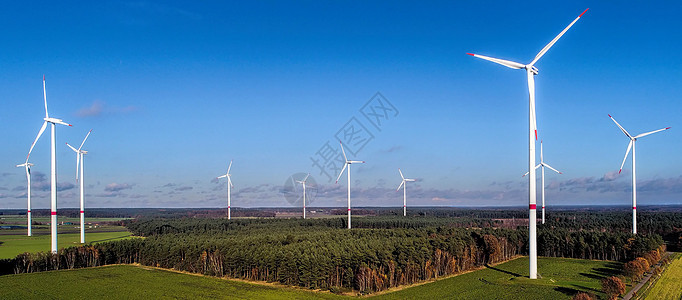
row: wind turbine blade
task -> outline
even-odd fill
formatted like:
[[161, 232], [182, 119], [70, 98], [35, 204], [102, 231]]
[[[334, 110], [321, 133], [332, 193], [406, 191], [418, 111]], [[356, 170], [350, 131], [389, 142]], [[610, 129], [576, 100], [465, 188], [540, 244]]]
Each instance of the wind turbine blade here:
[[543, 141], [541, 140], [540, 150], [541, 164], [544, 162], [543, 155]]
[[77, 149], [80, 150], [81, 150], [85, 142], [89, 136], [92, 131], [92, 128], [87, 134], [83, 141], [82, 142], [79, 148]]
[[54, 123], [68, 126], [72, 126], [71, 124], [64, 122], [61, 120], [57, 120], [59, 121], [55, 121]]
[[44, 97], [45, 115], [46, 118], [49, 118], [48, 111], [46, 96], [45, 78], [45, 75], [43, 75], [43, 83]]
[[218, 178], [218, 179], [227, 177], [227, 175], [222, 175], [216, 178]]
[[633, 137], [618, 123], [609, 113], [608, 115], [613, 121], [621, 130], [626, 136], [632, 139]]
[[310, 173], [308, 173], [302, 181], [303, 184], [306, 180], [307, 180], [310, 175]]
[[400, 167], [398, 170], [399, 170], [400, 175], [403, 180], [405, 180], [405, 179], [402, 172], [401, 171]]
[[38, 140], [41, 136], [45, 130], [47, 126], [48, 121], [45, 121], [42, 126], [36, 138], [32, 144], [27, 155], [27, 157], [26, 161], [28, 162], [28, 159], [34, 147]]
[[533, 72], [529, 69], [527, 71], [527, 76], [529, 93], [529, 97], [531, 116], [530, 116], [532, 121], [533, 127], [535, 134], [535, 138], [537, 141], [537, 126], [536, 122], [535, 103], [535, 91], [534, 76]]
[[403, 180], [396, 190], [396, 191], [400, 191], [398, 190], [405, 184], [405, 180]]
[[619, 175], [621, 172], [623, 167], [629, 153], [631, 148], [632, 148], [634, 142], [632, 139], [629, 144], [625, 155], [622, 163], [619, 170]]
[[635, 139], [639, 138], [655, 133], [666, 130], [670, 129], [672, 127], [667, 127], [662, 129], [661, 129], [645, 133], [640, 134], [634, 137]]
[[229, 175], [230, 174], [231, 166], [233, 161], [232, 159], [228, 167], [228, 169], [226, 175]]
[[349, 164], [352, 164], [365, 163], [365, 161], [348, 161]]
[[234, 187], [234, 186], [231, 180], [231, 176], [227, 176], [228, 182], [228, 184], [231, 186], [229, 187]]
[[348, 160], [346, 155], [341, 141], [339, 141], [340, 143], [341, 148], [343, 156], [344, 156], [344, 160], [347, 162]]
[[[536, 170], [543, 164], [541, 163], [537, 165], [534, 167], [534, 170]], [[530, 172], [527, 172], [523, 174], [522, 177], [524, 177], [530, 174], [528, 173]]]
[[543, 48], [529, 64], [531, 66], [532, 66], [550, 49], [565, 33], [569, 29], [576, 23], [589, 8], [582, 13], [572, 22], [558, 35], [548, 44]]
[[79, 151], [69, 144], [67, 143], [65, 144], [75, 152], [78, 153]]
[[344, 163], [344, 166], [339, 174], [339, 175], [336, 180], [336, 183], [338, 183], [338, 181], [342, 175], [348, 165], [348, 163]]
[[555, 169], [549, 165], [545, 163], [543, 163], [544, 166], [559, 174], [561, 174], [563, 173]]
[[467, 53], [469, 55], [486, 60], [497, 63], [510, 68], [515, 69], [520, 69], [525, 68], [525, 65], [523, 64], [511, 61], [495, 58], [490, 57], [477, 54]]

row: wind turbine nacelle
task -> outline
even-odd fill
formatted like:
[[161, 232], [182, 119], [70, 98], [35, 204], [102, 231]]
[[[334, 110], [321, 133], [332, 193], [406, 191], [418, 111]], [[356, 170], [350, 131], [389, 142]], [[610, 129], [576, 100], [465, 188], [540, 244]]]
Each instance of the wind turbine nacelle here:
[[534, 75], [538, 75], [539, 71], [535, 66], [528, 66], [527, 64], [526, 69], [531, 71]]

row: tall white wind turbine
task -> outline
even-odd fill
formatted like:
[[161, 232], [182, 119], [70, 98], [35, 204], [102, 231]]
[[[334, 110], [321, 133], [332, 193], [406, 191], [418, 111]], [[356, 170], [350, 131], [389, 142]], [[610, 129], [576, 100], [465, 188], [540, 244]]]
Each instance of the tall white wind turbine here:
[[[543, 153], [542, 140], [541, 142], [541, 154], [540, 152], [541, 161], [535, 168], [536, 170], [541, 167], [541, 188], [542, 210], [542, 224], [545, 224], [545, 175], [545, 167], [546, 167], [555, 172], [559, 174], [563, 173], [555, 169], [546, 163], [544, 161], [543, 157]], [[522, 176], [525, 176], [529, 174], [529, 172], [527, 172]]]
[[219, 178], [217, 179], [223, 178], [227, 178], [227, 191], [228, 207], [227, 205], [228, 216], [228, 220], [232, 219], [231, 218], [231, 187], [233, 187], [233, 184], [232, 184], [230, 171], [232, 163], [232, 159], [228, 167], [227, 173], [216, 178]]
[[[81, 149], [92, 131], [92, 128], [87, 134], [83, 141], [78, 149], [75, 148], [67, 143], [65, 144], [75, 152], [77, 156], [76, 175], [76, 180], [79, 181], [80, 187], [80, 223], [81, 243], [85, 243], [85, 239], [84, 228], [85, 227], [84, 220], [84, 165], [84, 155], [89, 152]], [[80, 180], [79, 177], [79, 171], [80, 173]]]
[[301, 183], [303, 188], [303, 219], [306, 219], [306, 181], [310, 175], [310, 173], [308, 173], [304, 178], [303, 180], [298, 180], [295, 182]]
[[405, 217], [406, 215], [406, 182], [414, 182], [417, 180], [415, 179], [408, 179], [404, 177], [402, 171], [398, 168], [402, 181], [400, 185], [398, 187], [396, 191], [398, 191], [402, 186], [403, 188], [403, 211]]
[[44, 122], [40, 130], [29, 151], [29, 155], [36, 143], [46, 129], [48, 123], [51, 124], [51, 252], [56, 254], [57, 250], [57, 186], [56, 163], [56, 124], [71, 126], [73, 125], [67, 123], [60, 119], [49, 117], [46, 97], [45, 76], [43, 76], [43, 89], [44, 95], [45, 115]]
[[536, 216], [536, 173], [531, 171], [535, 168], [535, 142], [537, 139], [537, 130], [535, 110], [535, 91], [534, 76], [538, 74], [538, 70], [534, 65], [558, 40], [563, 34], [577, 22], [588, 9], [586, 9], [558, 35], [538, 53], [534, 59], [529, 63], [524, 65], [520, 63], [471, 53], [466, 54], [500, 64], [513, 69], [525, 69], [527, 76], [529, 95], [529, 153], [528, 170], [530, 174], [529, 179], [529, 279], [537, 279], [537, 263]]
[[609, 116], [613, 121], [630, 140], [626, 153], [620, 168], [619, 173], [620, 174], [631, 148], [632, 150], [632, 222], [632, 233], [637, 235], [636, 210], [636, 171], [635, 148], [635, 143], [637, 139], [651, 134], [670, 129], [672, 127], [668, 127], [644, 133], [634, 136], [630, 135], [609, 113]]
[[32, 227], [31, 204], [31, 178], [30, 169], [33, 165], [34, 164], [28, 162], [28, 155], [25, 163], [17, 165], [16, 167], [25, 167], [25, 169], [27, 180], [27, 236], [32, 236]]
[[344, 158], [345, 161], [344, 166], [339, 175], [337, 178], [336, 182], [337, 184], [345, 169], [347, 168], [348, 170], [347, 174], [348, 194], [348, 229], [351, 229], [351, 200], [350, 196], [351, 186], [351, 176], [350, 165], [352, 164], [365, 163], [365, 161], [358, 161], [348, 160], [347, 156], [346, 155], [342, 144], [340, 140], [340, 144], [341, 148]]

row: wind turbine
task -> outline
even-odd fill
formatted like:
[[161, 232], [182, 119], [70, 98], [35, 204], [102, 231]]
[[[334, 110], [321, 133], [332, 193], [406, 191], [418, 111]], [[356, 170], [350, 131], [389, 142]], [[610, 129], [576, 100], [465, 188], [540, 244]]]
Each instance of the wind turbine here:
[[73, 125], [64, 122], [63, 120], [49, 117], [46, 97], [45, 76], [43, 76], [43, 89], [44, 95], [45, 115], [44, 122], [40, 130], [29, 151], [29, 155], [36, 143], [46, 129], [48, 123], [51, 123], [51, 227], [51, 252], [56, 254], [57, 250], [57, 185], [56, 162], [56, 124], [71, 126]]
[[365, 163], [365, 161], [356, 161], [348, 160], [347, 156], [346, 155], [342, 144], [340, 140], [340, 144], [341, 148], [345, 161], [344, 166], [339, 175], [337, 178], [336, 182], [337, 184], [345, 169], [347, 168], [348, 170], [347, 174], [348, 194], [348, 229], [351, 229], [351, 200], [350, 200], [351, 182], [350, 165], [353, 164], [361, 163]]
[[230, 171], [232, 163], [232, 159], [228, 167], [227, 173], [224, 175], [217, 177], [218, 179], [223, 178], [227, 178], [228, 184], [227, 183], [227, 188], [228, 194], [227, 192], [228, 204], [228, 220], [232, 219], [231, 218], [231, 187], [233, 187], [233, 184], [232, 184]]
[[[72, 146], [67, 143], [65, 144], [75, 152], [76, 152], [77, 158], [76, 175], [76, 179], [80, 184], [80, 223], [81, 243], [84, 244], [85, 242], [84, 225], [84, 172], [83, 174], [84, 166], [84, 155], [89, 152], [81, 149], [92, 131], [92, 128], [87, 134], [83, 141], [78, 149], [76, 149]], [[80, 167], [80, 181], [79, 178], [79, 165]]]
[[31, 205], [31, 178], [30, 169], [33, 165], [34, 164], [28, 162], [28, 154], [27, 157], [26, 162], [22, 164], [16, 165], [16, 167], [25, 167], [26, 174], [27, 180], [27, 184], [28, 188], [27, 193], [27, 227], [28, 231], [27, 232], [27, 236], [32, 236], [32, 228]]
[[417, 180], [415, 179], [406, 179], [403, 175], [402, 171], [398, 168], [402, 181], [400, 185], [398, 187], [396, 191], [398, 191], [402, 186], [404, 191], [403, 207], [403, 211], [405, 217], [406, 215], [406, 182], [414, 182]]
[[[537, 171], [537, 168], [542, 167], [541, 172], [541, 187], [542, 209], [542, 224], [545, 224], [545, 185], [544, 181], [545, 167], [546, 167], [559, 174], [563, 173], [555, 169], [546, 163], [544, 161], [543, 157], [543, 153], [542, 140], [541, 142], [541, 154], [540, 152], [541, 161], [535, 168]], [[528, 175], [529, 173], [530, 172], [526, 172], [522, 177]]]
[[635, 147], [635, 143], [637, 139], [651, 134], [670, 129], [672, 127], [668, 127], [644, 133], [634, 136], [630, 135], [609, 113], [609, 116], [613, 121], [630, 140], [626, 153], [620, 168], [619, 173], [620, 174], [631, 148], [632, 150], [632, 222], [632, 233], [637, 235], [636, 216], [636, 172]]
[[303, 178], [305, 179], [298, 181], [298, 180], [295, 182], [301, 183], [303, 188], [303, 219], [306, 219], [306, 181], [310, 175], [310, 173], [309, 173]]
[[537, 139], [537, 130], [535, 108], [535, 91], [534, 76], [538, 74], [538, 70], [534, 65], [556, 42], [563, 34], [577, 22], [588, 9], [586, 9], [558, 35], [538, 53], [530, 63], [524, 65], [520, 63], [471, 53], [466, 54], [500, 64], [513, 69], [525, 69], [527, 76], [529, 95], [529, 159], [528, 163], [529, 179], [529, 279], [537, 279], [537, 263], [536, 216], [536, 173], [532, 172], [535, 166], [535, 143]]

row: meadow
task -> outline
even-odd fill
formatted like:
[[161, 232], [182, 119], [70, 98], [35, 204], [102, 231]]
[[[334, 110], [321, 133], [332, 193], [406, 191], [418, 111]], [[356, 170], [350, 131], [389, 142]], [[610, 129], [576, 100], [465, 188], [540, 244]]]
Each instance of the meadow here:
[[[318, 292], [278, 285], [249, 283], [212, 277], [186, 274], [142, 266], [126, 265], [115, 265], [103, 267], [0, 276], [0, 298], [26, 299], [49, 298], [82, 298], [86, 294], [88, 298], [209, 299], [341, 299], [352, 297], [335, 295], [328, 292]], [[619, 273], [622, 265], [616, 262], [540, 257], [539, 268], [542, 278], [537, 280], [527, 280], [528, 264], [528, 257], [523, 257], [487, 268], [436, 281], [369, 296], [378, 299], [569, 299], [579, 291], [591, 292], [603, 298], [599, 282], [601, 278]]]
[[343, 297], [327, 293], [317, 293], [300, 289], [284, 287], [275, 287], [209, 277], [185, 274], [152, 268], [127, 265], [114, 265], [102, 267], [2, 276], [0, 278], [0, 299], [108, 299], [112, 298], [121, 299], [339, 299]]
[[[34, 230], [34, 235], [30, 237], [25, 235], [26, 229], [17, 229], [15, 230], [4, 230], [0, 231], [0, 259], [8, 258], [12, 258], [24, 252], [46, 252], [50, 250], [51, 237], [48, 230], [44, 229]], [[117, 226], [108, 226], [95, 229], [86, 228], [85, 238], [87, 243], [96, 243], [131, 238], [131, 233], [127, 231], [125, 227]], [[80, 234], [78, 230], [69, 230], [68, 234], [60, 227], [58, 237], [58, 248], [61, 248], [80, 245]]]
[[659, 299], [664, 300], [671, 299], [677, 300], [682, 298], [682, 254], [678, 253], [674, 256], [672, 263], [667, 268], [651, 289], [646, 294], [645, 299]]
[[605, 277], [620, 274], [622, 263], [617, 262], [559, 258], [538, 257], [538, 265], [539, 279], [533, 280], [528, 279], [528, 257], [523, 257], [495, 266], [429, 283], [379, 295], [376, 299], [412, 299], [416, 298], [427, 299], [569, 299], [578, 292], [586, 292], [594, 294], [604, 299], [606, 295], [601, 292], [600, 280]]

